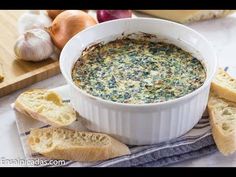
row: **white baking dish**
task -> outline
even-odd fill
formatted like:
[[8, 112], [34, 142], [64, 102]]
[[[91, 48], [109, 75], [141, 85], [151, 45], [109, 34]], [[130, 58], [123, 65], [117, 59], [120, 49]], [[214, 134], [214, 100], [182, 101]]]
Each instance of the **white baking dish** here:
[[[191, 129], [200, 119], [206, 107], [209, 91], [211, 81], [217, 69], [217, 58], [215, 53], [209, 42], [199, 33], [183, 25], [176, 23], [164, 20], [149, 18], [135, 18], [133, 19], [123, 19], [106, 22], [87, 29], [74, 36], [66, 45], [63, 49], [60, 56], [60, 65], [61, 71], [70, 86], [70, 97], [72, 105], [81, 116], [85, 118], [85, 123], [86, 127], [94, 131], [107, 133], [117, 138], [127, 144], [138, 145], [151, 144], [173, 139], [182, 135]], [[71, 71], [74, 64], [85, 48], [92, 44], [103, 41], [109, 41], [114, 39], [122, 34], [136, 33], [143, 32], [153, 34], [190, 52], [199, 59], [200, 59], [205, 66], [207, 73], [207, 78], [203, 86], [191, 93], [179, 98], [165, 102], [148, 104], [131, 104], [117, 103], [92, 96], [80, 89], [72, 82], [71, 75]]]

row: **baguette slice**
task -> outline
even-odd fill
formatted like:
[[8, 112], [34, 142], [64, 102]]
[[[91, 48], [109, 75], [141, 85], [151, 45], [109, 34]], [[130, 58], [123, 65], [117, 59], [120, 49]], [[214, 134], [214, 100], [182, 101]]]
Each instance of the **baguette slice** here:
[[218, 69], [217, 73], [213, 80], [211, 84], [211, 89], [215, 94], [221, 98], [223, 98], [233, 102], [236, 102], [236, 80], [232, 77], [226, 72], [221, 68], [219, 69]]
[[76, 114], [73, 108], [66, 103], [63, 103], [61, 98], [56, 92], [43, 89], [34, 89], [25, 92], [18, 96], [18, 97], [15, 102], [15, 109], [24, 114], [30, 116], [30, 117], [43, 122], [57, 127], [66, 126], [70, 124], [76, 120]]
[[236, 10], [138, 10], [142, 12], [156, 17], [165, 19], [178, 22], [181, 23], [188, 23], [202, 20], [206, 20], [210, 19], [223, 17], [233, 13]]
[[54, 128], [48, 127], [50, 128], [36, 129], [32, 130], [30, 134], [28, 139], [28, 143], [31, 149], [32, 150], [45, 156], [52, 159], [58, 159], [71, 160], [85, 162], [90, 162], [102, 160], [106, 160], [112, 158], [128, 154], [130, 154], [129, 148], [125, 145], [109, 136], [104, 134], [99, 133], [85, 132], [80, 132], [67, 129], [59, 128]]
[[223, 155], [227, 155], [231, 154], [236, 151], [236, 103], [234, 103], [218, 97], [213, 93], [211, 93], [209, 98], [208, 105], [208, 110], [210, 118], [210, 122], [211, 124], [213, 137], [217, 146], [219, 150]]

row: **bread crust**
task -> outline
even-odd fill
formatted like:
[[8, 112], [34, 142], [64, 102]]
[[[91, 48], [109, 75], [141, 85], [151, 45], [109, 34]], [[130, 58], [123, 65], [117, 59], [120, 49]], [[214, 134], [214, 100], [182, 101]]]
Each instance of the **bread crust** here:
[[[90, 145], [82, 146], [79, 145], [75, 146], [75, 145], [58, 143], [57, 145], [54, 145], [48, 149], [39, 151], [37, 145], [35, 146], [33, 138], [37, 138], [35, 135], [40, 131], [53, 133], [52, 132], [59, 129], [60, 129], [64, 131], [71, 132], [73, 132], [73, 130], [64, 129], [60, 128], [56, 128], [48, 127], [50, 128], [36, 129], [32, 130], [30, 134], [28, 139], [28, 143], [31, 149], [36, 152], [41, 154], [48, 158], [53, 159], [60, 159], [77, 161], [86, 162], [91, 162], [110, 159], [116, 157], [124, 155], [130, 154], [130, 151], [128, 147], [124, 144], [107, 135], [99, 133], [85, 132], [80, 132], [86, 134], [91, 134], [103, 136], [109, 139], [109, 143], [105, 145], [100, 145], [94, 146]], [[62, 141], [57, 141], [60, 142], [64, 142]]]
[[[35, 92], [40, 91], [40, 92], [44, 91], [47, 92], [47, 90], [45, 89], [31, 89], [21, 94], [16, 100], [14, 106], [15, 109], [20, 112], [32, 118], [45, 123], [56, 127], [68, 126], [69, 125], [76, 120], [76, 115], [75, 111], [71, 112], [73, 118], [67, 123], [61, 123], [57, 121], [53, 121], [48, 118], [47, 116], [43, 116], [43, 115], [39, 113], [34, 111], [23, 105], [20, 98], [22, 95], [23, 94], [27, 92]], [[60, 101], [62, 101], [60, 97], [58, 95], [58, 99], [59, 97]]]
[[181, 23], [188, 23], [203, 20], [213, 19], [214, 18], [218, 18], [226, 16], [235, 12], [235, 10], [138, 10], [138, 11], [161, 18], [162, 18], [174, 21]]
[[236, 131], [234, 131], [229, 134], [225, 134], [222, 129], [216, 122], [217, 116], [218, 116], [216, 110], [214, 110], [214, 106], [212, 106], [208, 105], [208, 110], [210, 118], [210, 122], [212, 130], [212, 134], [214, 139], [217, 146], [217, 147], [222, 154], [226, 156], [231, 154], [236, 151]]
[[[213, 92], [218, 96], [221, 98], [223, 98], [233, 102], [236, 102], [236, 91], [235, 91], [230, 88], [228, 88], [218, 81], [215, 81], [214, 78], [211, 84], [211, 88], [212, 92]], [[226, 72], [221, 68], [218, 70], [218, 74], [222, 74], [226, 75], [227, 78], [231, 78], [229, 79], [232, 80], [236, 85], [236, 80], [233, 78]], [[229, 81], [224, 81], [227, 82]], [[218, 77], [220, 77], [219, 75]]]
[[[234, 111], [234, 107], [236, 110], [236, 92], [233, 87], [236, 87], [236, 80], [233, 78], [226, 72], [221, 68], [219, 68], [216, 75], [211, 84], [211, 90], [208, 102], [208, 110], [210, 118], [210, 125], [211, 123], [213, 137], [218, 148], [220, 152], [224, 155], [228, 155], [234, 153], [236, 150], [236, 127], [230, 127], [230, 131], [228, 128], [224, 130], [223, 129], [223, 125], [224, 123], [227, 127], [231, 125], [231, 126], [235, 125], [228, 121], [234, 121], [236, 121], [236, 115]], [[227, 115], [229, 115], [231, 119], [229, 120], [228, 119]], [[226, 110], [228, 111], [225, 113], [221, 111]]]

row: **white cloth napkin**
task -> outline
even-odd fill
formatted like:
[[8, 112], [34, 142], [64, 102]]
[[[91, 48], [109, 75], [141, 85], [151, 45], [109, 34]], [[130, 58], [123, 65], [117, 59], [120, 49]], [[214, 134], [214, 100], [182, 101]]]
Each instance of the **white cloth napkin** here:
[[[198, 123], [194, 128], [184, 135], [171, 141], [161, 143], [153, 145], [141, 146], [130, 146], [131, 154], [129, 155], [119, 157], [104, 161], [101, 161], [93, 163], [84, 163], [72, 161], [65, 161], [65, 164], [59, 166], [78, 167], [134, 167], [141, 166], [145, 167], [160, 166], [164, 166], [183, 161], [189, 159], [196, 158], [210, 154], [216, 152], [217, 150], [216, 146], [212, 137], [211, 129], [207, 112], [205, 112], [201, 119]], [[31, 128], [41, 128], [50, 126], [40, 122], [27, 117], [19, 112], [15, 111], [15, 117], [18, 130], [25, 155], [27, 159], [47, 159], [39, 154], [32, 153], [29, 148], [26, 142], [28, 136]], [[53, 89], [61, 95], [63, 99], [68, 101], [69, 99], [66, 93], [67, 93], [68, 85], [64, 86]], [[79, 121], [79, 117], [77, 121], [67, 128], [70, 128], [80, 130], [87, 130]], [[226, 67], [225, 70], [227, 70], [232, 76], [236, 76], [235, 68]], [[43, 166], [57, 166], [59, 165], [50, 165], [40, 165]]]

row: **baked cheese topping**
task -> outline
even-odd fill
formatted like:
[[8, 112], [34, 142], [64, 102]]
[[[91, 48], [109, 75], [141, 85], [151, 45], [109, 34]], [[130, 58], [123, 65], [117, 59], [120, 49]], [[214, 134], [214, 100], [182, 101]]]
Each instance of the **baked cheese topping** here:
[[166, 101], [181, 97], [199, 88], [204, 82], [206, 77], [206, 73], [204, 68], [200, 61], [187, 52], [172, 44], [160, 42], [152, 42], [147, 40], [123, 38], [104, 44], [94, 46], [86, 53], [79, 58], [72, 71], [72, 79], [77, 86], [91, 95], [115, 102], [135, 104], [150, 103], [154, 103]]

